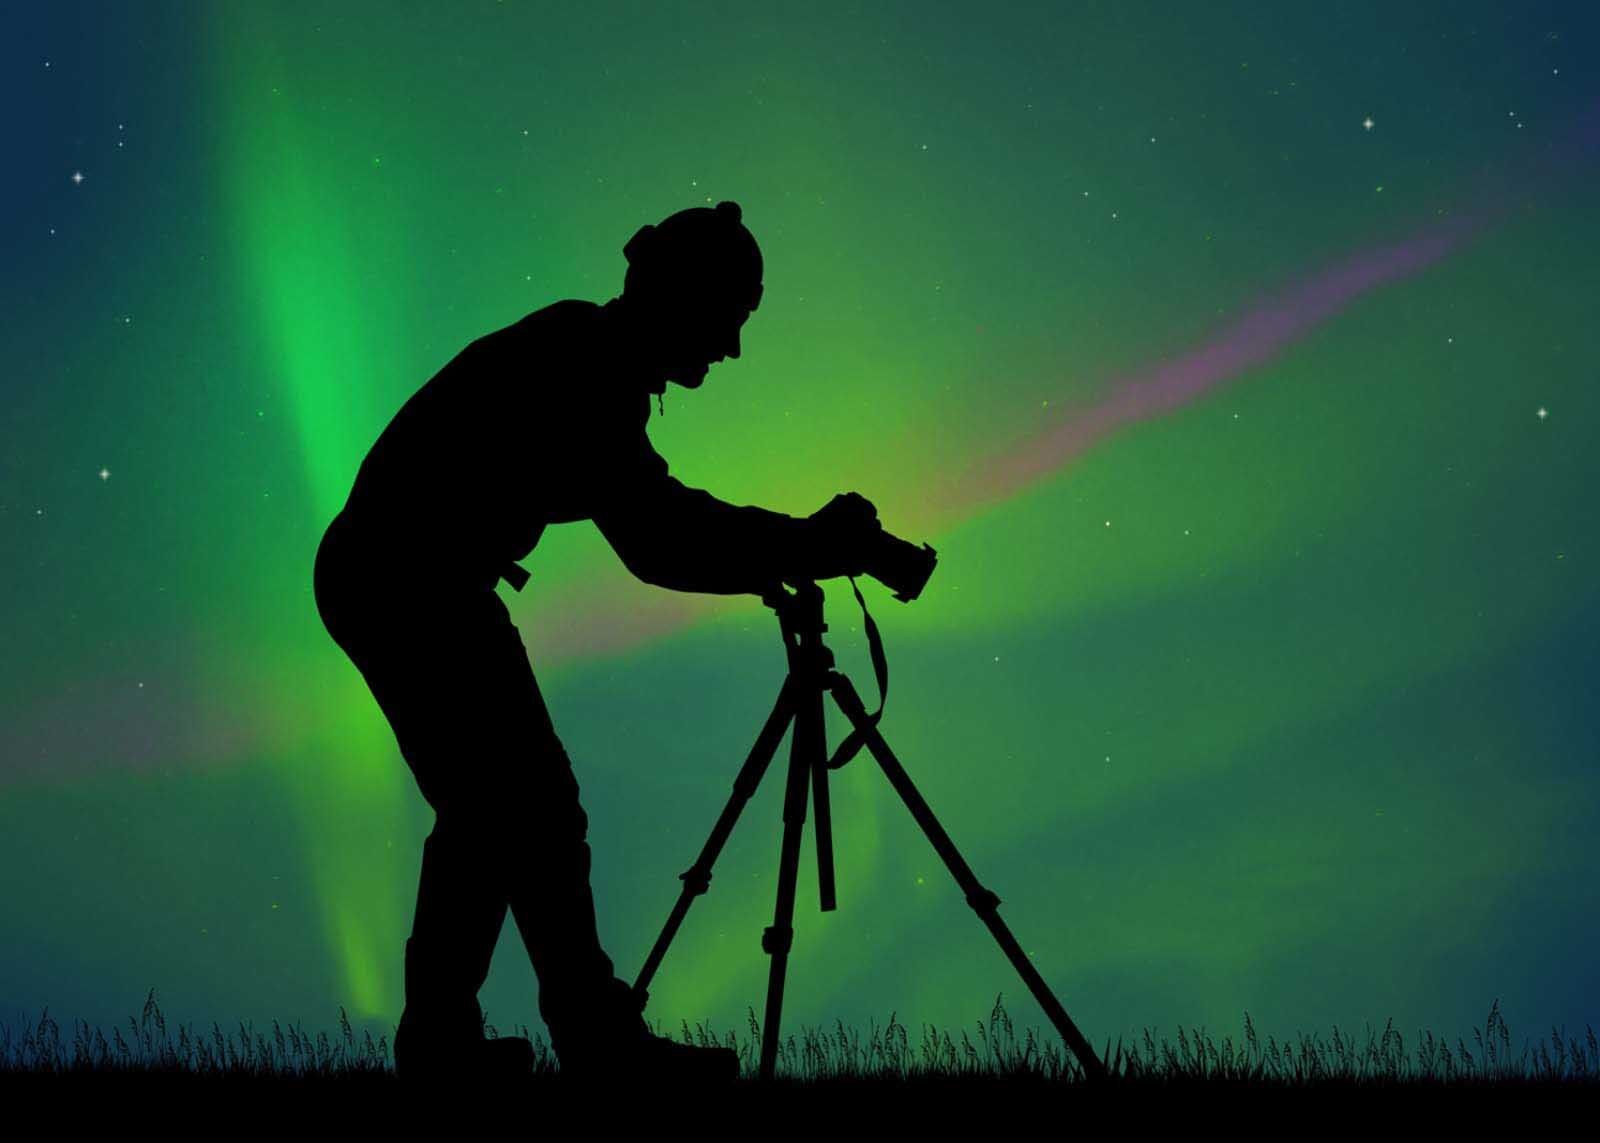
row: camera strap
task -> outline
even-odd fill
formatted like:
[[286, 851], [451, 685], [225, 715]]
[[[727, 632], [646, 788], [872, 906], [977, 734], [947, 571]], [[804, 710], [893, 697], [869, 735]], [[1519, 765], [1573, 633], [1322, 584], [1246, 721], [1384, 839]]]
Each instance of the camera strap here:
[[[867, 609], [853, 575], [850, 582], [863, 615], [870, 653], [880, 693], [879, 709], [868, 716], [868, 723], [875, 728], [884, 709], [888, 682], [888, 669], [879, 632]], [[864, 736], [860, 730], [853, 728], [841, 743], [827, 764], [827, 768], [831, 770], [840, 768], [853, 758], [864, 743]]]

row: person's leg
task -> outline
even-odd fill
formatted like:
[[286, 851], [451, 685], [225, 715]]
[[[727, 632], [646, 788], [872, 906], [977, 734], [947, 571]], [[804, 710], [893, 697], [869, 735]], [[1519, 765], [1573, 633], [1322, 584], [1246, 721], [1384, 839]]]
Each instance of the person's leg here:
[[420, 877], [411, 934], [405, 949], [405, 1006], [400, 1023], [402, 1032], [417, 1026], [445, 1039], [473, 1039], [482, 1035], [483, 1016], [477, 997], [486, 981], [508, 906], [503, 887], [495, 877], [496, 863], [467, 828], [459, 830], [448, 815], [439, 817], [424, 843]]
[[395, 1046], [398, 1058], [406, 1041], [480, 1038], [483, 1018], [476, 998], [486, 978], [508, 906], [499, 861], [472, 819], [470, 789], [483, 765], [475, 756], [483, 751], [474, 741], [496, 703], [495, 625], [506, 615], [498, 599], [438, 599], [421, 590], [378, 597], [373, 586], [385, 581], [359, 576], [355, 559], [343, 558], [338, 531], [331, 529], [316, 562], [316, 599], [326, 628], [358, 668], [393, 729], [399, 749], [437, 819], [424, 844], [412, 931], [405, 948], [405, 1005]]
[[609, 1041], [621, 1033], [646, 1030], [627, 982], [620, 980], [600, 940], [591, 882], [592, 851], [587, 840], [588, 822], [570, 757], [557, 734], [518, 631], [508, 620], [501, 630], [503, 665], [498, 677], [511, 688], [497, 708], [516, 713], [512, 722], [494, 727], [481, 755], [494, 769], [494, 777], [481, 787], [489, 801], [472, 815], [482, 821], [500, 820], [500, 827], [485, 832], [508, 842], [497, 853], [502, 889], [539, 982], [539, 1008], [557, 1053], [595, 1034]]
[[[581, 806], [578, 786], [565, 748], [553, 732], [547, 745], [534, 760], [541, 782], [527, 799], [545, 844], [529, 847], [508, 869], [507, 891], [510, 909], [539, 980], [539, 1009], [559, 1058], [647, 1030], [628, 983], [617, 977], [612, 959], [605, 953], [599, 936], [591, 880], [592, 849], [587, 841], [588, 818]], [[538, 689], [530, 673], [524, 684]]]

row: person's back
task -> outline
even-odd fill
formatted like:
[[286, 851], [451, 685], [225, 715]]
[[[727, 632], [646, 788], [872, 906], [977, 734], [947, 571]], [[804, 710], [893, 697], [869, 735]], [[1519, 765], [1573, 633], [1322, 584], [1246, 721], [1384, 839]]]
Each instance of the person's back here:
[[464, 585], [487, 586], [532, 551], [547, 524], [592, 518], [596, 507], [611, 504], [655, 464], [644, 427], [649, 415], [648, 393], [618, 374], [622, 362], [604, 343], [605, 309], [594, 302], [564, 299], [471, 343], [410, 397], [381, 434], [362, 463], [342, 514], [374, 552], [403, 563], [397, 570]]
[[[692, 1049], [648, 1035], [635, 998], [601, 947], [589, 883], [590, 853], [576, 779], [505, 604], [493, 589], [502, 575], [519, 591], [528, 575], [514, 562], [528, 557], [548, 524], [591, 519], [636, 577], [679, 591], [761, 593], [779, 580], [855, 574], [880, 531], [870, 502], [849, 493], [806, 518], [727, 503], [672, 478], [646, 435], [651, 394], [660, 396], [668, 379], [697, 389], [712, 361], [739, 354], [738, 330], [760, 299], [760, 259], [733, 203], [683, 212], [636, 234], [626, 250], [632, 264], [623, 296], [604, 304], [562, 300], [471, 343], [407, 400], [363, 460], [346, 504], [322, 537], [314, 571], [315, 600], [328, 631], [363, 674], [437, 820], [425, 846], [414, 922], [405, 957], [406, 1006], [395, 1041], [396, 1066], [416, 1076], [487, 1067], [489, 1049], [515, 1051], [514, 1066], [525, 1069], [528, 1055], [514, 1043], [484, 1040], [477, 1001], [508, 906], [540, 981], [539, 1005], [563, 1069], [613, 1075], [633, 1067], [733, 1078], [738, 1061], [730, 1049]], [[736, 252], [729, 264], [707, 275], [698, 256], [690, 292], [664, 267], [673, 242], [704, 235]]]

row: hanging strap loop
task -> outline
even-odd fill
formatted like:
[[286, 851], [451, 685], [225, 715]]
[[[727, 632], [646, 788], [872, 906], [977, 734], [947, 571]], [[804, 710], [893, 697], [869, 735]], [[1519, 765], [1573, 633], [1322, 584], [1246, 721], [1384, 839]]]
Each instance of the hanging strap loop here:
[[[852, 575], [850, 582], [863, 615], [870, 653], [880, 693], [880, 701], [878, 710], [869, 715], [867, 720], [870, 727], [876, 728], [884, 709], [888, 684], [888, 667], [878, 628], [869, 613], [855, 579]], [[853, 727], [851, 733], [842, 741], [827, 765], [830, 770], [838, 769], [851, 760], [865, 742], [865, 734], [859, 729]]]

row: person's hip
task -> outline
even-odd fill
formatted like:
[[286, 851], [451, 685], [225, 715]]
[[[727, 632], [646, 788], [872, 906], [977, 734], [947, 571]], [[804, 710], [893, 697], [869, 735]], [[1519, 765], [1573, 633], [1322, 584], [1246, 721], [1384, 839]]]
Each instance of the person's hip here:
[[444, 630], [467, 627], [488, 630], [512, 626], [508, 609], [493, 589], [493, 578], [482, 584], [470, 576], [451, 573], [425, 560], [405, 557], [391, 537], [360, 525], [342, 511], [330, 523], [319, 544], [313, 568], [313, 590], [318, 611], [331, 636], [348, 652], [355, 641], [365, 642], [378, 628]]

